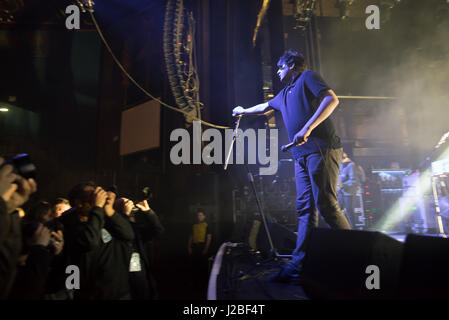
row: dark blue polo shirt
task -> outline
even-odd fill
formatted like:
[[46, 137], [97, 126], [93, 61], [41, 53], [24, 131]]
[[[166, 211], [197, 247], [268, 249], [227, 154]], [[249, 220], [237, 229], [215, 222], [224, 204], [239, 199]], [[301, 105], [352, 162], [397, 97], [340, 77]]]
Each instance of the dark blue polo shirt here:
[[[319, 106], [321, 101], [319, 98], [320, 94], [330, 89], [321, 77], [311, 70], [307, 70], [295, 78], [292, 83], [280, 91], [273, 99], [268, 102], [269, 106], [282, 113], [283, 118], [290, 141], [293, 141], [295, 134], [300, 131], [313, 115]], [[334, 149], [341, 148], [340, 138], [336, 135], [334, 126], [332, 121], [329, 117], [311, 132], [308, 142], [300, 146], [295, 146], [290, 149], [294, 158], [297, 159], [302, 156], [312, 153], [323, 151], [329, 148]]]

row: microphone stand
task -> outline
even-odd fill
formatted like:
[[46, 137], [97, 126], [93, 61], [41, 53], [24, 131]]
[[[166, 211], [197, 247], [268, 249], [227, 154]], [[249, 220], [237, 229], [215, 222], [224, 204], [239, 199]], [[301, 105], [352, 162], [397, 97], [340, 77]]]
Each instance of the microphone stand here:
[[231, 144], [228, 152], [224, 167], [224, 170], [227, 170], [227, 167], [230, 159], [231, 153], [232, 155], [233, 146], [236, 140], [239, 126], [242, 116], [240, 115], [237, 120], [235, 126], [233, 133]]
[[[291, 255], [279, 255], [274, 245], [268, 226], [266, 217], [263, 210], [259, 196], [257, 192], [253, 175], [250, 171], [248, 166], [245, 162], [245, 167], [248, 173], [248, 179], [250, 182], [255, 196], [258, 209], [262, 219], [267, 236], [270, 247], [270, 257], [267, 261], [271, 260], [278, 261], [278, 258], [283, 257], [291, 257]], [[234, 144], [238, 134], [238, 130], [240, 122], [242, 116], [238, 116], [234, 130], [231, 144], [225, 163], [224, 170], [226, 170], [228, 165]]]

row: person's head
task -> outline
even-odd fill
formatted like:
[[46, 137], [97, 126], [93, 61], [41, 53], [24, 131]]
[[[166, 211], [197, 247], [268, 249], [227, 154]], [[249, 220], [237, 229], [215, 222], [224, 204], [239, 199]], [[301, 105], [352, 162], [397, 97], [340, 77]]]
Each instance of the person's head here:
[[204, 212], [204, 210], [200, 209], [198, 210], [197, 211], [196, 216], [198, 224], [199, 223], [204, 222], [206, 220], [206, 216]]
[[42, 201], [37, 204], [30, 209], [26, 214], [24, 218], [25, 220], [38, 222], [43, 224], [51, 220], [52, 220], [52, 207], [50, 203], [45, 201]]
[[344, 163], [353, 162], [353, 160], [351, 159], [349, 154], [343, 151], [342, 154], [341, 162]]
[[87, 215], [91, 211], [94, 206], [94, 193], [96, 186], [92, 181], [80, 183], [73, 187], [68, 196], [69, 200], [71, 206], [76, 207], [78, 212], [83, 215]]
[[63, 214], [62, 213], [70, 209], [71, 209], [70, 203], [69, 200], [68, 200], [64, 198], [57, 198], [53, 206], [53, 216], [54, 218], [59, 217]]
[[281, 82], [290, 82], [294, 76], [303, 73], [307, 68], [307, 64], [303, 55], [295, 50], [290, 49], [290, 50], [285, 51], [278, 61], [277, 65], [279, 69], [278, 69], [277, 73], [279, 77]]

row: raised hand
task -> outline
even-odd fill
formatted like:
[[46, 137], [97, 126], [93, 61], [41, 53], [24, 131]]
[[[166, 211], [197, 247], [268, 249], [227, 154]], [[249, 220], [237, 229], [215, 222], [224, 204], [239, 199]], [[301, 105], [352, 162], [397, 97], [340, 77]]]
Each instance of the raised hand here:
[[17, 175], [16, 183], [12, 184], [9, 190], [5, 193], [4, 198], [6, 201], [8, 212], [9, 213], [14, 211], [28, 201], [30, 195], [37, 191], [37, 185], [33, 178], [25, 179]]
[[97, 187], [94, 192], [94, 200], [95, 206], [101, 207], [102, 208], [104, 207], [108, 196], [106, 191], [101, 188], [102, 187]]
[[54, 255], [59, 255], [62, 251], [64, 245], [64, 241], [63, 232], [60, 230], [56, 231], [58, 232], [51, 232], [51, 241], [55, 249]]
[[45, 247], [49, 245], [51, 238], [51, 233], [49, 229], [40, 223], [38, 227], [36, 230], [31, 239], [31, 245], [41, 245]]
[[232, 115], [235, 116], [239, 116], [244, 114], [245, 113], [245, 109], [243, 107], [239, 106], [235, 107], [237, 108], [234, 108], [232, 112], [233, 112]]
[[104, 210], [107, 216], [112, 217], [110, 216], [114, 215], [115, 211], [113, 207], [115, 201], [116, 195], [114, 192], [106, 192], [107, 196], [104, 207]]
[[137, 204], [136, 203], [136, 207], [137, 207], [142, 211], [146, 212], [151, 210], [151, 209], [148, 204], [147, 200], [143, 200], [143, 201]]
[[[13, 173], [13, 166], [9, 164], [2, 166], [3, 162], [4, 164], [4, 159], [0, 157], [0, 196], [6, 201], [10, 200], [5, 198], [5, 194], [11, 189], [12, 183], [16, 180], [17, 176], [17, 175]], [[10, 196], [15, 190], [14, 191], [8, 195]]]
[[130, 199], [123, 198], [124, 204], [124, 210], [126, 215], [130, 215], [131, 214], [133, 207], [134, 209], [134, 205], [133, 201], [129, 200]]

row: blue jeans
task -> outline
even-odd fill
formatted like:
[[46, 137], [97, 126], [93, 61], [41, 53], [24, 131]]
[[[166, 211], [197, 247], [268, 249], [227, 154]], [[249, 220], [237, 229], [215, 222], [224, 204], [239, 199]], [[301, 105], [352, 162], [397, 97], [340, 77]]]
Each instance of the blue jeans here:
[[351, 194], [347, 195], [346, 195], [341, 194], [337, 196], [339, 203], [340, 208], [345, 209], [346, 209], [346, 216], [348, 219], [352, 228], [354, 228], [357, 221], [357, 217], [354, 212], [354, 211], [356, 196]]
[[320, 152], [306, 155], [301, 157], [295, 161], [295, 174], [297, 195], [296, 204], [296, 209], [298, 220], [298, 230], [296, 247], [292, 254], [292, 259], [290, 264], [297, 270], [301, 270], [306, 253], [307, 243], [311, 229], [318, 226], [318, 211], [324, 219], [324, 220], [331, 228], [338, 229], [351, 229], [349, 222], [339, 207], [336, 194], [336, 189], [338, 181], [339, 166], [342, 156], [342, 148], [323, 150], [324, 159]]

